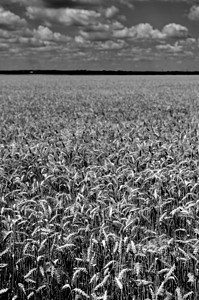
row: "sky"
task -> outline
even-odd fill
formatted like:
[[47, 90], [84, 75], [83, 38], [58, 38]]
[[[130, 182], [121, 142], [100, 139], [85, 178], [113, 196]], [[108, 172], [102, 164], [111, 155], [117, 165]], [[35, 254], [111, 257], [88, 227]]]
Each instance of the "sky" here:
[[152, 70], [156, 71], [179, 70], [199, 70], [199, 0], [0, 0], [0, 70], [37, 69], [48, 69], [69, 70], [73, 69], [102, 70], [124, 70], [139, 71]]

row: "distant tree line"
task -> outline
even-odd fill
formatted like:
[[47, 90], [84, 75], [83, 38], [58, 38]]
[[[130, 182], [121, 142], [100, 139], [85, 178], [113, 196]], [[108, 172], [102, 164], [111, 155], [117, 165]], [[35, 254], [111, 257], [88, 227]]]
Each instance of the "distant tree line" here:
[[117, 71], [111, 70], [0, 70], [0, 74], [11, 75], [30, 75], [34, 74], [65, 75], [199, 75], [199, 71], [133, 71], [115, 70]]

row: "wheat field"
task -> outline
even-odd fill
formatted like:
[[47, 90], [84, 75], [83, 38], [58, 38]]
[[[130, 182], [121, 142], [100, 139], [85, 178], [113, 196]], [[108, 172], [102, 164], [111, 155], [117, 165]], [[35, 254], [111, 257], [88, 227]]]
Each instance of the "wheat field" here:
[[36, 76], [32, 76], [0, 76], [0, 289], [0, 299], [26, 299], [31, 300], [44, 299], [139, 300], [199, 300], [199, 119], [199, 76], [193, 76], [146, 76]]

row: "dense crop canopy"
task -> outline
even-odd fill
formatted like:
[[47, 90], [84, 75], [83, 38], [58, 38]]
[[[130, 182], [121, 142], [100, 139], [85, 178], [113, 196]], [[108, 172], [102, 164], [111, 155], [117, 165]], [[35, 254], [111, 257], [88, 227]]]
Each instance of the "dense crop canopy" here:
[[67, 76], [59, 77], [32, 76], [24, 77], [0, 76], [0, 221], [0, 299], [94, 299], [125, 299], [144, 300], [199, 299], [199, 293], [199, 136], [199, 96], [198, 77], [71, 77]]

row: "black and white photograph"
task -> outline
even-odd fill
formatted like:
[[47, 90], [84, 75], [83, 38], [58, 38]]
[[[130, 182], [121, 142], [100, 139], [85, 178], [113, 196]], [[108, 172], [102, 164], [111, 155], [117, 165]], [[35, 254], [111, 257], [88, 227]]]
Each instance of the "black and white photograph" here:
[[199, 0], [0, 0], [0, 300], [199, 300]]

